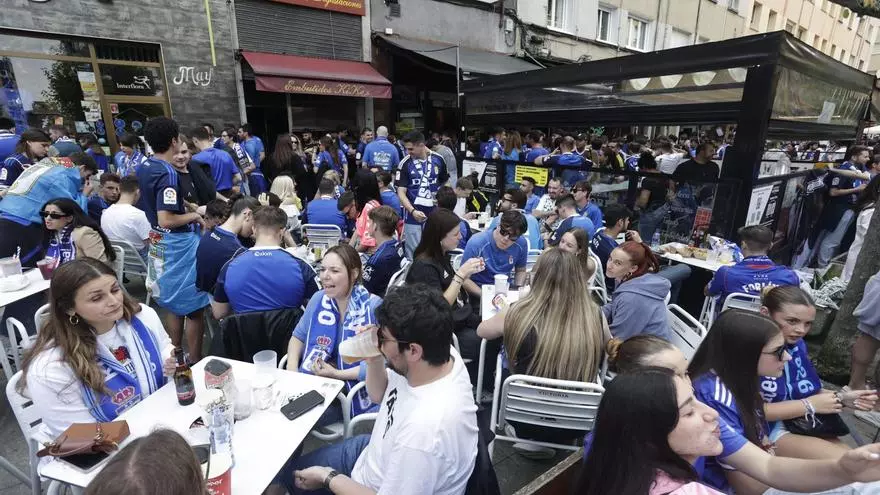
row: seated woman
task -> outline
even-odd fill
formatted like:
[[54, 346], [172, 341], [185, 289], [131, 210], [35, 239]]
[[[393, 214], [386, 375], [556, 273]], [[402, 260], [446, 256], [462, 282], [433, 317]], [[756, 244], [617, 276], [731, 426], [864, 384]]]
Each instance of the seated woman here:
[[270, 188], [270, 192], [276, 195], [280, 200], [280, 208], [288, 215], [288, 230], [298, 230], [301, 224], [300, 219], [300, 215], [302, 211], [302, 205], [299, 196], [297, 196], [296, 185], [293, 178], [288, 175], [280, 175], [273, 180]]
[[595, 262], [590, 255], [589, 247], [590, 243], [587, 233], [584, 229], [575, 227], [564, 233], [556, 247], [562, 251], [570, 253], [576, 256], [583, 271], [582, 272], [588, 282], [592, 284], [597, 267]]
[[[587, 296], [586, 278], [571, 275], [582, 269], [575, 255], [556, 249], [546, 251], [539, 257], [532, 273], [531, 289], [526, 296], [479, 325], [476, 333], [481, 337], [490, 340], [502, 337], [511, 373], [571, 381], [596, 382], [603, 357], [604, 343], [610, 336], [599, 307]], [[584, 432], [549, 428], [511, 422], [519, 437], [564, 444], [582, 436]]]
[[[872, 481], [880, 478], [875, 458], [880, 446], [876, 444], [849, 451], [833, 460], [803, 460], [775, 457], [746, 441], [740, 434], [729, 427], [717, 412], [700, 402], [687, 378], [669, 369], [654, 367], [619, 375], [607, 386], [598, 410], [591, 451], [600, 455], [589, 455], [584, 464], [577, 493], [585, 495], [627, 494], [632, 495], [719, 495], [723, 493], [701, 483], [693, 465], [706, 456], [725, 456], [725, 461], [767, 482], [783, 489], [808, 493], [815, 493], [856, 481]], [[854, 493], [849, 488], [827, 493]]]
[[783, 431], [790, 431], [800, 435], [783, 435], [778, 438], [777, 447], [792, 457], [807, 458], [815, 457], [815, 453], [828, 449], [817, 440], [803, 443], [801, 435], [823, 438], [842, 447], [843, 443], [837, 438], [849, 434], [849, 429], [838, 414], [845, 406], [864, 411], [872, 411], [877, 399], [876, 391], [870, 390], [860, 390], [848, 392], [843, 394], [823, 389], [820, 377], [811, 363], [803, 337], [808, 333], [815, 318], [816, 311], [812, 298], [798, 286], [778, 286], [765, 289], [762, 298], [761, 314], [769, 317], [780, 327], [785, 343], [785, 348], [791, 359], [784, 362], [784, 373], [780, 376], [766, 376], [761, 378], [760, 392], [765, 402], [765, 419], [769, 422], [778, 422], [775, 427]]
[[137, 303], [120, 287], [113, 270], [102, 262], [89, 258], [67, 262], [54, 272], [50, 287], [50, 315], [44, 327], [38, 334], [33, 348], [25, 355], [19, 389], [31, 398], [50, 435], [53, 439], [73, 423], [108, 422], [141, 401], [164, 385], [163, 364], [168, 375], [174, 370], [173, 346], [156, 312], [150, 307]]
[[608, 260], [605, 274], [616, 281], [614, 292], [611, 296], [611, 302], [602, 307], [603, 312], [609, 323], [611, 334], [617, 338], [624, 339], [641, 334], [652, 334], [670, 341], [671, 336], [667, 321], [666, 297], [670, 294], [671, 281], [656, 274], [659, 269], [658, 260], [646, 244], [633, 241], [626, 241], [612, 251]]
[[46, 238], [46, 258], [56, 258], [59, 264], [64, 264], [72, 260], [89, 257], [106, 263], [115, 260], [115, 254], [109, 240], [95, 221], [85, 213], [75, 201], [64, 198], [59, 198], [47, 202], [43, 207], [40, 214], [44, 219]]
[[[320, 278], [323, 288], [312, 296], [303, 315], [293, 331], [293, 338], [289, 341], [287, 369], [345, 381], [349, 390], [363, 379], [362, 371], [357, 363], [351, 364], [344, 362], [338, 351], [339, 344], [344, 340], [353, 336], [359, 328], [375, 324], [376, 320], [374, 310], [381, 303], [381, 299], [369, 293], [361, 284], [362, 270], [360, 256], [351, 246], [341, 244], [328, 249], [321, 262]], [[373, 406], [364, 387], [352, 403], [352, 416], [369, 411]], [[328, 409], [319, 421], [317, 426], [323, 426], [340, 421], [342, 417], [340, 409], [333, 407]]]
[[169, 429], [160, 429], [132, 441], [110, 459], [85, 489], [85, 495], [116, 495], [122, 493], [133, 495], [197, 495], [206, 493], [205, 481], [199, 461], [194, 451], [181, 435]]
[[[471, 275], [482, 270], [481, 259], [474, 258], [462, 263], [457, 270], [452, 267], [449, 252], [457, 248], [461, 234], [459, 217], [450, 210], [438, 208], [428, 216], [420, 242], [414, 252], [413, 261], [407, 273], [406, 284], [423, 283], [442, 291], [447, 302], [452, 306], [455, 325], [455, 334], [458, 339], [462, 357], [471, 360], [467, 365], [472, 380], [475, 384], [480, 340], [476, 333], [476, 329], [480, 322], [480, 317], [470, 303], [467, 287], [479, 293], [479, 288], [470, 279]], [[487, 368], [489, 367], [488, 356], [496, 356], [500, 346], [495, 346], [493, 353], [487, 352]]]
[[[785, 363], [791, 359], [782, 332], [773, 320], [757, 313], [739, 310], [729, 310], [722, 313], [713, 325], [691, 361], [688, 371], [693, 380], [696, 397], [719, 413], [723, 421], [752, 444], [781, 455], [794, 457], [809, 450], [812, 459], [839, 459], [849, 451], [845, 446], [812, 437], [789, 433], [782, 428], [768, 424], [756, 376], [781, 377], [786, 369]], [[762, 494], [769, 488], [766, 482], [731, 467], [727, 454], [723, 453], [716, 458], [707, 460], [703, 480], [723, 492], [732, 488], [737, 494]], [[778, 441], [783, 435], [789, 437], [783, 442]]]

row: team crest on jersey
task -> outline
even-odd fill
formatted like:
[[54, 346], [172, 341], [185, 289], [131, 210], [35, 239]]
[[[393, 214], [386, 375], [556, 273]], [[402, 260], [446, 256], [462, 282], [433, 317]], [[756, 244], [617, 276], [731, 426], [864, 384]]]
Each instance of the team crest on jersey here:
[[319, 348], [325, 349], [329, 349], [332, 344], [332, 339], [326, 336], [320, 336], [316, 338], [316, 343]]
[[513, 264], [514, 261], [513, 256], [509, 256], [509, 260], [508, 262], [509, 264]]
[[163, 192], [163, 204], [168, 205], [177, 205], [177, 191], [171, 187], [167, 187]]

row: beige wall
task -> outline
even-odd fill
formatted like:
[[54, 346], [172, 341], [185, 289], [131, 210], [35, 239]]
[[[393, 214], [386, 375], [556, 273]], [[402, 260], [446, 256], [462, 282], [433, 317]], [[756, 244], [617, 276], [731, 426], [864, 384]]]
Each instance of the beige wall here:
[[838, 60], [859, 69], [868, 71], [872, 49], [871, 45], [880, 24], [880, 19], [857, 16], [841, 6], [826, 0], [749, 0], [746, 4], [746, 35], [785, 29], [806, 43]]

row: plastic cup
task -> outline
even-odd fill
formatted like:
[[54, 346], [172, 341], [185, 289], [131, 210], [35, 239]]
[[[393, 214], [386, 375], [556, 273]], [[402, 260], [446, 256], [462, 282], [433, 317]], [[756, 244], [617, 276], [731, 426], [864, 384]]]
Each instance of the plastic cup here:
[[53, 274], [56, 267], [56, 260], [53, 258], [46, 258], [39, 261], [36, 264], [44, 280], [50, 280]]
[[499, 274], [494, 275], [494, 286], [496, 295], [503, 294], [507, 294], [509, 289], [509, 279], [507, 275]]
[[266, 374], [273, 375], [275, 370], [277, 367], [277, 353], [273, 350], [262, 350], [253, 355], [253, 361], [256, 366], [257, 374], [265, 373]]
[[235, 384], [237, 391], [234, 406], [234, 417], [236, 421], [243, 420], [249, 417], [252, 411], [252, 390], [251, 381], [238, 379]]
[[272, 405], [274, 400], [273, 387], [273, 380], [271, 376], [267, 374], [257, 374], [253, 381], [253, 391], [254, 403], [257, 409], [262, 410], [269, 409]]
[[352, 337], [343, 341], [339, 346], [339, 352], [345, 362], [351, 364], [362, 360], [380, 355], [378, 340], [378, 329], [373, 328], [359, 333]]

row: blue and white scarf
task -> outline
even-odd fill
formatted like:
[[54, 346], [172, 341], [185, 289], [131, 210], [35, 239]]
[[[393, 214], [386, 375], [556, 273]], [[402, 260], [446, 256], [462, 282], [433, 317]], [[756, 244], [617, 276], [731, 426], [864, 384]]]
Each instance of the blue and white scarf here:
[[[312, 370], [315, 360], [320, 359], [326, 362], [335, 355], [337, 368], [341, 370], [359, 367], [359, 363], [349, 364], [344, 362], [338, 351], [338, 343], [353, 336], [359, 327], [376, 324], [376, 317], [370, 304], [371, 294], [360, 283], [353, 288], [348, 304], [348, 308], [342, 320], [340, 339], [339, 309], [335, 300], [322, 293], [319, 307], [314, 313], [308, 329], [300, 372], [314, 374]], [[371, 401], [364, 386], [352, 402], [352, 416], [371, 411], [379, 407]], [[349, 390], [357, 384], [359, 380], [345, 381]]]
[[147, 159], [139, 150], [134, 150], [130, 157], [123, 153], [117, 162], [117, 174], [123, 177], [135, 174], [138, 166], [142, 164]]
[[55, 233], [50, 240], [47, 248], [46, 257], [59, 260], [57, 264], [60, 265], [66, 263], [75, 259], [76, 253], [76, 249], [72, 239], [73, 224], [65, 227], [61, 230]]
[[131, 319], [131, 331], [127, 332], [120, 328], [120, 333], [125, 341], [135, 373], [130, 373], [110, 352], [105, 346], [99, 346], [97, 360], [105, 373], [105, 383], [110, 392], [109, 396], [95, 391], [84, 384], [80, 384], [84, 402], [90, 413], [99, 422], [109, 422], [114, 420], [125, 411], [146, 398], [164, 385], [166, 380], [163, 374], [163, 362], [158, 342], [153, 334], [136, 316]]

